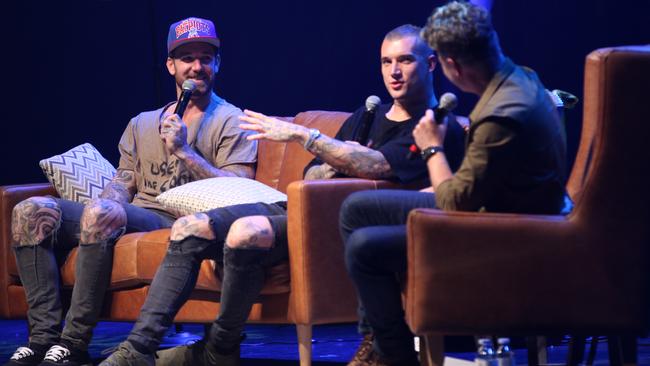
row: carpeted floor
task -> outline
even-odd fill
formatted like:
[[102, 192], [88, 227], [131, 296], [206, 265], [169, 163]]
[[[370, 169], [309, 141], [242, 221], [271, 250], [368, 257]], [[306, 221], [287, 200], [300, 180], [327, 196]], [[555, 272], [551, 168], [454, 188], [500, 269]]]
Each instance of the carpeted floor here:
[[[290, 325], [249, 325], [246, 329], [247, 336], [242, 345], [242, 366], [262, 365], [273, 366], [298, 365], [298, 351], [295, 327]], [[315, 326], [313, 334], [313, 366], [332, 366], [345, 365], [355, 351], [360, 339], [353, 324]], [[132, 323], [102, 322], [97, 327], [90, 349], [91, 355], [97, 364], [106, 356], [102, 352], [114, 346], [124, 339], [132, 327]], [[27, 329], [26, 322], [21, 320], [0, 320], [0, 364], [5, 363], [17, 347], [27, 342]], [[171, 330], [160, 347], [169, 347], [194, 341], [201, 338], [204, 329], [202, 325], [190, 324], [182, 327], [179, 331]], [[473, 359], [473, 337], [447, 337], [446, 342], [447, 356], [469, 360]], [[548, 348], [549, 362], [560, 363], [565, 360], [567, 352], [566, 341], [558, 339]], [[639, 339], [638, 365], [650, 365], [650, 339]], [[525, 365], [527, 354], [522, 341], [514, 340], [517, 365]], [[608, 365], [607, 345], [601, 342], [598, 349], [595, 365]]]

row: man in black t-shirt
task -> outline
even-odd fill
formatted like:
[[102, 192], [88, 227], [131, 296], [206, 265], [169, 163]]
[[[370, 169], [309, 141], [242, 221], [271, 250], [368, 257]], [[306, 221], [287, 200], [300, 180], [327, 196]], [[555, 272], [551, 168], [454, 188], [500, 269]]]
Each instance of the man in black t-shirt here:
[[[286, 203], [267, 204], [258, 203], [232, 206], [185, 217], [177, 221], [172, 228], [170, 248], [175, 248], [172, 254], [168, 253], [163, 264], [164, 270], [157, 273], [138, 321], [126, 342], [103, 364], [108, 365], [130, 364], [134, 359], [153, 361], [151, 350], [156, 348], [175, 314], [194, 287], [198, 265], [202, 259], [218, 256], [223, 259], [224, 274], [222, 287], [220, 312], [203, 341], [158, 352], [156, 365], [201, 364], [239, 365], [239, 353], [244, 325], [253, 304], [263, 285], [265, 268], [287, 259]], [[392, 104], [379, 106], [369, 133], [370, 147], [354, 142], [354, 131], [362, 120], [363, 110], [357, 111], [346, 121], [334, 139], [323, 135], [317, 130], [286, 122], [251, 111], [240, 117], [245, 123], [239, 127], [258, 132], [248, 138], [300, 143], [316, 157], [305, 171], [305, 179], [319, 179], [343, 176], [373, 179], [390, 179], [404, 184], [427, 179], [427, 170], [422, 159], [407, 159], [409, 148], [413, 143], [412, 130], [426, 109], [437, 106], [432, 80], [436, 61], [432, 51], [420, 37], [418, 27], [407, 25], [397, 28], [386, 35], [381, 48], [381, 66], [384, 82], [393, 100]], [[458, 134], [448, 133], [450, 151], [449, 156], [462, 160], [463, 131], [456, 123]]]

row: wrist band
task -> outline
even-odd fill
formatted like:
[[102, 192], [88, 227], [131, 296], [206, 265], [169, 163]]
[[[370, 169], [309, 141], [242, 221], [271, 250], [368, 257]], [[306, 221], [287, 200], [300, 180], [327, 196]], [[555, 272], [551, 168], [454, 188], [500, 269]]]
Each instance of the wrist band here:
[[422, 159], [426, 162], [433, 156], [437, 153], [440, 152], [444, 152], [444, 150], [442, 146], [431, 146], [426, 148], [421, 151], [421, 155]]
[[308, 139], [303, 146], [307, 151], [312, 146], [314, 142], [321, 134], [321, 132], [317, 129], [315, 129], [311, 128], [313, 129], [309, 129], [309, 137]]

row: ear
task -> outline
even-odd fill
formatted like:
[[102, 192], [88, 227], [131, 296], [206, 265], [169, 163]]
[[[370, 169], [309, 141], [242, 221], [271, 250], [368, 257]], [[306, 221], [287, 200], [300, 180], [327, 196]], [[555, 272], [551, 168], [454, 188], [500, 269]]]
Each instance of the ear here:
[[450, 57], [442, 57], [441, 60], [445, 65], [446, 69], [456, 78], [458, 78], [462, 73], [462, 69], [461, 65], [452, 58]]
[[166, 61], [166, 66], [170, 75], [174, 76], [176, 72], [174, 61], [171, 57], [168, 57]]
[[435, 70], [438, 61], [436, 55], [432, 54], [427, 57], [427, 61], [428, 67], [429, 72], [433, 72]]
[[220, 68], [221, 59], [220, 54], [218, 54], [215, 56], [214, 67], [214, 74], [217, 74]]

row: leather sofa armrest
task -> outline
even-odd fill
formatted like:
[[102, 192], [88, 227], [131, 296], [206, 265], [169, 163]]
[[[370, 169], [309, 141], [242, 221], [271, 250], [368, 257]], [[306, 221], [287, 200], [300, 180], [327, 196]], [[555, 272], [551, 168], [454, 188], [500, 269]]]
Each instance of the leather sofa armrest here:
[[[646, 310], [634, 306], [627, 300], [630, 289], [641, 290], [647, 281], [641, 278], [644, 258], [636, 262], [618, 248], [598, 246], [598, 238], [571, 217], [509, 214], [449, 212], [430, 209], [416, 209], [410, 213], [407, 226], [408, 240], [408, 267], [406, 293], [406, 315], [408, 324], [416, 334], [546, 334], [562, 324], [568, 330], [589, 332], [604, 327], [612, 329], [611, 324], [618, 324], [623, 328], [633, 326]], [[601, 314], [620, 314], [613, 323], [611, 316]], [[603, 319], [603, 324], [595, 324], [592, 319]]]
[[288, 232], [291, 279], [291, 292], [290, 313], [297, 324], [316, 324], [328, 322], [347, 322], [356, 320], [357, 297], [344, 265], [344, 252], [338, 224], [339, 212], [342, 203], [347, 196], [356, 191], [384, 188], [396, 188], [396, 185], [385, 181], [346, 178], [342, 179], [299, 181], [293, 182], [288, 187]]
[[7, 291], [8, 286], [14, 283], [10, 275], [10, 270], [16, 268], [14, 255], [12, 250], [11, 227], [11, 218], [13, 207], [20, 202], [32, 196], [53, 195], [57, 195], [54, 187], [49, 183], [2, 186], [0, 188], [0, 227], [0, 317], [9, 316], [9, 308], [8, 301], [10, 301]]

